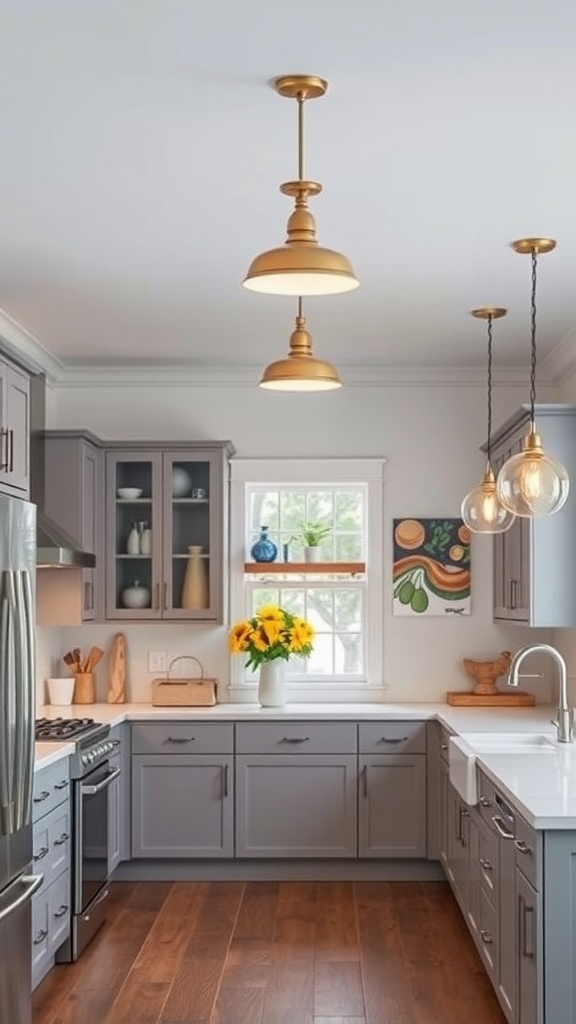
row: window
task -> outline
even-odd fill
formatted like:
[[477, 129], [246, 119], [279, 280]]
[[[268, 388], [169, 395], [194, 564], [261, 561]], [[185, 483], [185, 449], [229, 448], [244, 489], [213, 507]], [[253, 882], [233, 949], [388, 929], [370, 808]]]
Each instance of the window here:
[[[378, 700], [382, 691], [382, 460], [251, 460], [233, 459], [231, 465], [231, 621], [248, 617], [264, 603], [278, 604], [309, 620], [316, 634], [313, 654], [305, 659], [291, 658], [287, 666], [290, 700]], [[330, 533], [322, 539], [319, 563], [305, 564], [300, 527], [306, 520], [328, 525]], [[255, 690], [256, 677], [246, 670], [241, 657], [232, 658], [232, 699], [246, 699], [249, 691]], [[273, 563], [253, 563], [248, 552], [265, 524], [269, 537], [278, 547], [278, 559]], [[289, 545], [288, 561], [284, 557], [284, 545]]]

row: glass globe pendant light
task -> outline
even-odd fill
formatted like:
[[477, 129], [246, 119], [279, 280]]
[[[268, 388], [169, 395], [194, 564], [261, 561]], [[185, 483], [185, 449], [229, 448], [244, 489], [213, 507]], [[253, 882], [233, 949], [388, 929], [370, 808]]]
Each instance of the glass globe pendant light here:
[[306, 100], [322, 97], [328, 88], [327, 81], [317, 76], [305, 75], [285, 75], [275, 79], [274, 88], [279, 95], [298, 100], [298, 180], [284, 183], [279, 187], [282, 193], [295, 199], [294, 209], [288, 220], [286, 241], [283, 246], [266, 251], [253, 259], [243, 283], [244, 287], [255, 292], [278, 295], [323, 295], [347, 292], [358, 287], [359, 283], [348, 258], [341, 253], [319, 245], [316, 235], [316, 222], [308, 207], [308, 199], [322, 192], [321, 184], [304, 178], [304, 104]]
[[492, 469], [491, 460], [492, 407], [491, 403], [492, 383], [492, 321], [506, 315], [506, 309], [495, 307], [481, 307], [471, 311], [471, 315], [477, 318], [486, 320], [488, 341], [487, 380], [487, 458], [486, 468], [481, 483], [467, 494], [461, 503], [461, 513], [463, 521], [472, 532], [483, 534], [496, 534], [504, 532], [509, 529], [515, 519], [515, 515], [504, 506], [497, 495], [495, 476]]
[[558, 512], [566, 501], [569, 490], [569, 478], [565, 467], [557, 460], [544, 452], [541, 439], [537, 433], [535, 421], [536, 387], [536, 304], [537, 254], [551, 252], [557, 244], [552, 238], [526, 238], [511, 243], [513, 249], [519, 254], [530, 254], [532, 267], [531, 310], [531, 362], [530, 385], [530, 430], [522, 442], [522, 451], [508, 459], [500, 471], [497, 481], [497, 491], [499, 499], [510, 511], [519, 516], [529, 518], [546, 516]]
[[333, 390], [341, 387], [341, 381], [335, 368], [332, 364], [314, 357], [312, 350], [312, 338], [306, 329], [306, 321], [302, 311], [302, 298], [299, 296], [296, 327], [290, 338], [290, 350], [287, 358], [270, 363], [264, 371], [260, 384], [262, 388], [273, 390], [294, 391], [310, 391]]

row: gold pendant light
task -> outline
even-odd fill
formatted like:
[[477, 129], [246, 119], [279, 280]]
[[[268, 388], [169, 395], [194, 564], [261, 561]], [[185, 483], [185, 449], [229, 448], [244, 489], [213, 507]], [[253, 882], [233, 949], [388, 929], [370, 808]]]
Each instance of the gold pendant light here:
[[306, 320], [302, 313], [302, 298], [298, 297], [298, 313], [296, 319], [296, 328], [290, 338], [290, 351], [287, 358], [271, 363], [264, 371], [260, 384], [261, 388], [289, 391], [310, 391], [331, 390], [341, 387], [341, 382], [335, 368], [330, 363], [314, 358], [312, 351], [312, 338], [305, 328]]
[[516, 253], [531, 255], [532, 273], [531, 306], [531, 363], [530, 386], [530, 429], [528, 435], [523, 439], [521, 452], [507, 460], [498, 475], [497, 492], [501, 501], [510, 511], [519, 516], [529, 518], [550, 515], [560, 510], [566, 501], [569, 490], [569, 479], [565, 466], [543, 451], [541, 439], [537, 433], [535, 421], [536, 387], [536, 304], [537, 256], [552, 251], [557, 243], [551, 238], [527, 238], [510, 243]]
[[491, 401], [492, 387], [492, 321], [506, 315], [507, 309], [495, 307], [481, 307], [471, 311], [472, 316], [487, 321], [488, 352], [487, 367], [487, 464], [481, 483], [470, 491], [462, 501], [461, 510], [462, 519], [471, 531], [480, 534], [496, 534], [504, 532], [509, 529], [515, 519], [515, 515], [506, 508], [498, 498], [495, 479], [491, 464], [492, 407]]
[[274, 85], [279, 95], [298, 100], [298, 180], [284, 183], [280, 187], [280, 192], [295, 198], [295, 208], [288, 221], [285, 245], [265, 252], [253, 259], [243, 284], [246, 288], [260, 293], [297, 296], [334, 294], [354, 290], [359, 284], [349, 260], [342, 253], [319, 246], [316, 236], [316, 222], [308, 207], [308, 198], [320, 194], [322, 185], [304, 178], [304, 130], [303, 113], [305, 100], [324, 96], [328, 84], [323, 78], [306, 75], [290, 75], [277, 78]]

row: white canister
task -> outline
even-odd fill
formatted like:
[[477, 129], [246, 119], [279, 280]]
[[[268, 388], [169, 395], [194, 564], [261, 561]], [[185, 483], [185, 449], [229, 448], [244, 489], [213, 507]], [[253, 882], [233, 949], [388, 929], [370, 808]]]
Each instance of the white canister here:
[[46, 680], [48, 691], [49, 701], [51, 705], [67, 706], [72, 704], [75, 681], [75, 677], [66, 677], [59, 678], [53, 677]]

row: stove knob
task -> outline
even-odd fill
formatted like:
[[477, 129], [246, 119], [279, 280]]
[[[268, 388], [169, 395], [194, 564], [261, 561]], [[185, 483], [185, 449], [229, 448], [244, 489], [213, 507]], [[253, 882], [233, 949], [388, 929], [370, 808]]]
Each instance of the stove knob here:
[[82, 754], [81, 757], [81, 762], [85, 767], [89, 762], [89, 760], [87, 755], [86, 754]]
[[90, 762], [91, 764], [94, 759], [95, 755], [93, 750], [90, 750], [87, 754], [86, 756], [88, 760], [89, 764]]

